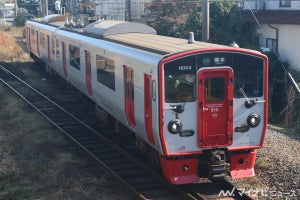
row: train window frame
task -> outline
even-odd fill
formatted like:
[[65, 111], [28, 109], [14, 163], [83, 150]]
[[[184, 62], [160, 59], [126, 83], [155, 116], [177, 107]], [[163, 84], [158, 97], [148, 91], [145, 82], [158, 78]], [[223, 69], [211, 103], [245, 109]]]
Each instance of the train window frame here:
[[166, 103], [192, 102], [196, 101], [197, 96], [196, 95], [196, 88], [197, 90], [196, 81], [196, 59], [195, 55], [192, 55], [180, 58], [164, 63], [164, 84], [165, 90], [164, 99]]
[[46, 49], [46, 34], [42, 32], [40, 32], [40, 39], [39, 37], [40, 41], [39, 42], [40, 46], [42, 49]]
[[32, 43], [36, 43], [36, 33], [35, 29], [31, 29], [31, 39]]
[[80, 47], [77, 46], [72, 44], [69, 44], [69, 60], [70, 58], [69, 62], [71, 66], [78, 70], [80, 70], [80, 62], [81, 54]]
[[56, 47], [55, 37], [53, 35], [51, 39], [52, 47], [52, 55], [55, 55], [55, 51]]
[[28, 27], [26, 28], [27, 32], [26, 37], [27, 37], [28, 47], [30, 51], [31, 49], [31, 32], [30, 27]]
[[[165, 102], [167, 103], [188, 102], [194, 102], [196, 99], [196, 79], [194, 74], [182, 74], [180, 75], [174, 75], [176, 76], [169, 75], [167, 78], [165, 75]], [[185, 76], [189, 76], [192, 75], [194, 80], [190, 81], [192, 79], [186, 78], [185, 77]]]
[[225, 81], [224, 77], [209, 77], [205, 79], [205, 84], [204, 82], [205, 88], [205, 98], [207, 102], [212, 102], [223, 101], [225, 98], [225, 91], [226, 93], [225, 85]]
[[55, 40], [56, 44], [55, 46], [56, 50], [56, 57], [59, 58], [60, 56], [60, 41], [57, 39]]
[[282, 8], [290, 8], [291, 6], [291, 0], [280, 0], [279, 3], [279, 7]]
[[98, 54], [96, 54], [96, 61], [97, 77], [97, 81], [102, 84], [114, 91], [115, 91], [115, 64], [114, 60], [108, 58], [100, 55]]

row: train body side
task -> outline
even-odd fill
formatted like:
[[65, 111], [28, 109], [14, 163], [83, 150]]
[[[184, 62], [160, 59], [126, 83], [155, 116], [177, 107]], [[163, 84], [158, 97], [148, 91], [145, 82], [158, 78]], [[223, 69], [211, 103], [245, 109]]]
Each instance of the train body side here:
[[[119, 121], [132, 130], [137, 136], [145, 141], [155, 148], [158, 152], [162, 152], [160, 141], [159, 134], [153, 134], [154, 141], [150, 142], [146, 133], [144, 119], [144, 76], [148, 75], [153, 83], [157, 83], [157, 67], [161, 57], [154, 54], [146, 54], [142, 51], [137, 51], [131, 48], [106, 41], [84, 36], [57, 29], [54, 30], [50, 25], [45, 27], [36, 22], [28, 22], [26, 27], [32, 30], [37, 30], [42, 33], [49, 34], [54, 41], [50, 43], [51, 55], [51, 60], [49, 63], [47, 49], [42, 50], [40, 46], [39, 55], [35, 47], [39, 45], [35, 44], [35, 40], [28, 42], [29, 47], [34, 55], [41, 59], [61, 76], [90, 98]], [[125, 110], [124, 77], [124, 68], [132, 70], [134, 81], [133, 79], [134, 108], [133, 113], [135, 124], [129, 125]], [[159, 129], [158, 124], [158, 102], [155, 98], [152, 102], [152, 119], [153, 129], [156, 133]], [[107, 72], [106, 77], [111, 80], [105, 80], [104, 76], [100, 83], [97, 71], [97, 61], [107, 63], [107, 71], [113, 70], [112, 73]], [[80, 60], [75, 68], [72, 64], [70, 44], [72, 48], [79, 48]], [[88, 52], [90, 57], [91, 69], [90, 92], [87, 83], [86, 52]], [[158, 91], [157, 84], [152, 84], [156, 91]]]

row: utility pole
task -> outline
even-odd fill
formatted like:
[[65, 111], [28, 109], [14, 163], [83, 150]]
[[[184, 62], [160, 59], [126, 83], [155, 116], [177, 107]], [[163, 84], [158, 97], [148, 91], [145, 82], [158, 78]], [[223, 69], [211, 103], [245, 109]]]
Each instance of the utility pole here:
[[18, 9], [17, 0], [14, 1], [15, 17], [17, 17], [18, 13]]
[[76, 14], [76, 0], [70, 0], [70, 11], [72, 16], [76, 16], [77, 12]]
[[126, 0], [125, 16], [125, 21], [131, 21], [131, 0]]
[[203, 0], [202, 3], [202, 41], [205, 42], [209, 41], [209, 24], [210, 16], [209, 12], [210, 14], [209, 7], [209, 0]]
[[48, 0], [40, 0], [40, 7], [41, 17], [47, 16], [48, 14]]

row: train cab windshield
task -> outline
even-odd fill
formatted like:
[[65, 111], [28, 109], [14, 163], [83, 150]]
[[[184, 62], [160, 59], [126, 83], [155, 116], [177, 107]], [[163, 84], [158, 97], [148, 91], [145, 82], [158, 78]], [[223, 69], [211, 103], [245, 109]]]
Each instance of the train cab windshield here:
[[196, 97], [196, 56], [189, 56], [184, 58], [178, 59], [165, 64], [165, 69], [164, 67], [165, 73], [165, 101], [168, 103], [180, 102], [184, 102], [195, 101]]
[[[263, 96], [264, 59], [255, 56], [239, 53], [218, 52], [220, 53], [207, 53], [189, 56], [171, 61], [164, 65], [165, 95], [165, 103], [187, 102], [196, 101], [196, 82], [197, 72], [203, 67], [231, 67], [234, 72], [234, 98], [254, 98]], [[218, 91], [218, 95], [222, 95], [222, 91]], [[217, 78], [215, 81], [222, 81]]]

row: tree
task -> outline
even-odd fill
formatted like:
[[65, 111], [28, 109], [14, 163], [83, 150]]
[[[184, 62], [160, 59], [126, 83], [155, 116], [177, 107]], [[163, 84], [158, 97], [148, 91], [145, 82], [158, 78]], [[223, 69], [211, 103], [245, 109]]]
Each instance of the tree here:
[[[193, 2], [171, 1], [173, 2], [157, 3], [153, 3], [149, 10], [160, 14], [155, 21], [149, 24], [156, 30], [158, 34], [167, 36], [187, 38], [189, 32], [194, 32], [195, 39], [199, 41], [202, 39], [202, 3], [200, 2], [195, 3]], [[236, 41], [241, 47], [254, 48], [254, 41], [252, 35], [254, 28], [254, 26], [242, 20], [239, 7], [238, 9], [235, 2], [221, 1], [223, 2], [210, 2], [210, 42], [221, 44], [229, 45], [232, 41]]]
[[187, 3], [180, 1], [173, 1], [171, 2], [159, 3], [155, 3], [155, 2], [151, 5], [150, 10], [152, 12], [159, 13], [158, 17], [157, 18], [154, 22], [150, 22], [149, 25], [153, 27], [157, 32], [160, 36], [161, 35], [176, 37], [184, 37], [187, 35], [185, 31], [185, 26], [189, 17], [189, 15], [195, 7], [193, 6], [199, 3]]
[[[253, 39], [252, 35], [254, 28], [254, 26], [242, 20], [240, 13], [241, 12], [234, 2], [229, 2], [214, 2], [210, 3], [210, 42], [227, 45], [231, 43], [232, 41], [236, 41], [240, 46], [245, 47], [249, 47], [253, 48]], [[202, 4], [201, 4], [193, 10], [189, 17], [188, 23], [186, 25], [186, 32], [193, 31], [196, 40], [201, 40], [202, 36]]]

